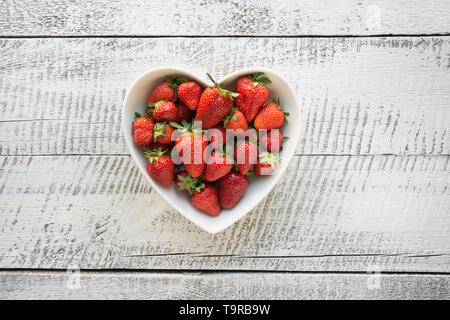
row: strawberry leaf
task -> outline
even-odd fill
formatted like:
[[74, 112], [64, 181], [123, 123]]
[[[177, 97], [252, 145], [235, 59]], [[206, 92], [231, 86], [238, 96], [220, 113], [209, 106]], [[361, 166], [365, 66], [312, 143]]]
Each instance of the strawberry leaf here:
[[140, 114], [137, 112], [135, 112], [135, 120], [142, 117], [141, 114]]
[[234, 114], [235, 111], [238, 110], [237, 108], [233, 106], [229, 113], [226, 115], [223, 121], [223, 125], [226, 126], [230, 120], [230, 119], [234, 119], [232, 120], [237, 121], [237, 118]]
[[[199, 186], [199, 182], [201, 181], [197, 178], [194, 178], [188, 174], [188, 175], [184, 177], [183, 175], [178, 175], [178, 179], [179, 181], [177, 184], [177, 185], [180, 190], [184, 190], [188, 191], [189, 194], [192, 194]], [[201, 190], [201, 189], [202, 188], [198, 189]]]
[[201, 191], [205, 186], [205, 185], [202, 181], [201, 183], [197, 185], [194, 189], [196, 192], [201, 192]]
[[162, 152], [160, 147], [159, 147], [152, 150], [146, 149], [148, 150], [144, 152], [144, 156], [149, 159], [149, 162], [159, 161], [158, 160], [163, 154], [167, 152], [167, 150], [163, 151]]
[[248, 178], [255, 175], [254, 171], [252, 170], [250, 171], [249, 171], [244, 175]]
[[269, 165], [273, 168], [275, 168], [277, 164], [279, 164], [280, 161], [279, 154], [277, 153], [264, 152], [259, 155], [260, 161], [262, 163], [268, 164]]
[[256, 86], [259, 84], [260, 84], [267, 87], [271, 82], [271, 80], [262, 72], [258, 72], [256, 73], [247, 75], [248, 78], [252, 81], [254, 86]]
[[153, 136], [154, 142], [156, 142], [158, 137], [165, 137], [168, 135], [166, 134], [165, 133], [165, 129], [169, 126], [164, 122], [159, 122], [155, 124], [154, 129], [154, 138]]
[[186, 82], [188, 82], [192, 81], [186, 78], [180, 77], [176, 77], [178, 78], [175, 78], [174, 82], [178, 85], [179, 85]]

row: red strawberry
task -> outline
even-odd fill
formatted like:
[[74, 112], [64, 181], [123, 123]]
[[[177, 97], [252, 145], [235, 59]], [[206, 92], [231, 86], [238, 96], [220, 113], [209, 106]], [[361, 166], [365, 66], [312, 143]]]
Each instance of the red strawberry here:
[[182, 121], [182, 120], [191, 121], [194, 116], [195, 115], [193, 111], [187, 108], [182, 102], [178, 101], [175, 105], [176, 105], [177, 111], [176, 118], [174, 122], [179, 123], [183, 122]]
[[195, 132], [191, 125], [187, 124], [187, 122], [183, 121], [183, 126], [175, 123], [171, 123], [171, 125], [183, 132], [175, 141], [174, 147], [180, 156], [184, 166], [191, 176], [195, 178], [199, 177], [203, 172], [205, 168], [205, 162], [203, 156], [204, 151], [208, 144], [208, 142], [202, 134], [201, 132]]
[[266, 86], [271, 83], [270, 79], [261, 72], [245, 76], [238, 79], [236, 87], [236, 92], [240, 94], [236, 99], [235, 103], [237, 108], [244, 114], [248, 123], [252, 122], [257, 114], [262, 105], [267, 101], [269, 94], [269, 90]]
[[256, 143], [250, 143], [245, 141], [236, 146], [235, 151], [235, 159], [239, 171], [242, 175], [246, 175], [252, 168], [257, 161], [258, 155], [258, 151]]
[[160, 102], [152, 103], [149, 107], [154, 108], [153, 113], [153, 118], [155, 121], [162, 122], [171, 122], [176, 120], [177, 113], [177, 109], [174, 103], [169, 101], [158, 101]]
[[217, 185], [220, 205], [224, 208], [229, 209], [234, 207], [241, 198], [245, 192], [248, 186], [248, 182], [247, 177], [238, 173], [232, 171], [219, 180]]
[[177, 93], [180, 100], [182, 102], [191, 110], [195, 110], [197, 109], [202, 91], [201, 87], [195, 82], [193, 81], [187, 81], [189, 82], [184, 82], [178, 85]]
[[207, 184], [202, 187], [199, 187], [200, 191], [194, 191], [191, 197], [191, 203], [194, 207], [211, 215], [216, 216], [220, 214], [221, 209], [219, 203], [218, 196], [216, 188], [213, 185]]
[[208, 130], [206, 134], [207, 137], [210, 141], [210, 145], [211, 147], [216, 149], [220, 147], [221, 145], [225, 145], [226, 143], [226, 130], [222, 126], [218, 125], [211, 129], [216, 129], [219, 131]]
[[161, 144], [170, 144], [172, 141], [172, 135], [175, 129], [171, 126], [164, 122], [159, 122], [155, 124], [154, 131], [154, 142], [157, 142]]
[[170, 156], [164, 154], [164, 150], [162, 152], [160, 148], [145, 152], [145, 156], [150, 160], [147, 164], [146, 169], [149, 175], [164, 185], [170, 185], [172, 182], [174, 170], [174, 165], [172, 161]]
[[169, 148], [169, 144], [162, 144], [158, 142], [153, 142], [152, 140], [152, 142], [148, 147], [149, 150], [151, 150], [159, 148], [162, 150], [160, 151], [165, 151]]
[[175, 93], [176, 85], [173, 83], [166, 80], [157, 85], [153, 91], [152, 91], [147, 100], [147, 104], [149, 104], [160, 101], [164, 100], [173, 102], [175, 99]]
[[134, 140], [137, 145], [143, 147], [143, 146], [147, 146], [151, 144], [153, 140], [153, 135], [154, 123], [150, 118], [144, 117], [139, 117], [133, 122], [134, 134]]
[[279, 162], [279, 157], [277, 153], [273, 153], [265, 152], [259, 155], [257, 164], [255, 166], [254, 171], [255, 175], [271, 175], [275, 170], [278, 166]]
[[260, 147], [264, 150], [271, 152], [279, 152], [283, 141], [283, 137], [280, 131], [275, 129], [274, 130], [270, 130], [260, 138]]
[[201, 95], [195, 118], [198, 121], [202, 121], [202, 125], [203, 129], [209, 129], [213, 127], [219, 123], [230, 111], [232, 107], [233, 103], [233, 98], [239, 95], [223, 89], [218, 85], [220, 84], [214, 82], [214, 81], [208, 73], [208, 75], [215, 84], [215, 87], [211, 87], [206, 89]]
[[224, 128], [226, 129], [237, 130], [241, 129], [245, 133], [246, 130], [247, 132], [248, 126], [246, 118], [242, 112], [238, 110], [233, 108], [231, 111], [224, 120]]
[[284, 112], [282, 108], [276, 103], [268, 103], [260, 110], [255, 119], [254, 124], [255, 128], [258, 130], [266, 129], [267, 130], [279, 128], [285, 121], [285, 116], [290, 115]]
[[229, 158], [222, 154], [213, 151], [210, 156], [206, 165], [205, 172], [203, 178], [204, 181], [215, 181], [221, 178], [230, 172], [233, 166], [233, 162]]

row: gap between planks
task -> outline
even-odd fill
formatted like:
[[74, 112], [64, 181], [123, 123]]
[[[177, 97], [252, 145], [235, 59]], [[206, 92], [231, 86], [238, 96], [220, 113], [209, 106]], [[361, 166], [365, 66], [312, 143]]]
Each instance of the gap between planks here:
[[[227, 269], [222, 269], [218, 270], [214, 269], [139, 269], [114, 268], [109, 269], [76, 269], [83, 274], [138, 274], [178, 274], [182, 275], [189, 274], [223, 274], [227, 273], [238, 274], [299, 274], [350, 275], [364, 275], [371, 274], [371, 272], [365, 271], [323, 271], [305, 270], [301, 271], [293, 270], [271, 270], [257, 269], [253, 270]], [[48, 268], [0, 268], [0, 274], [32, 274], [36, 273], [45, 274], [66, 274], [68, 269]], [[450, 275], [450, 272], [438, 272], [428, 271], [424, 272], [416, 271], [377, 271], [377, 273], [388, 276], [391, 275], [411, 275], [424, 276], [428, 275], [433, 276], [441, 276]]]
[[442, 33], [432, 33], [410, 34], [382, 34], [384, 33], [368, 35], [341, 35], [337, 34], [321, 35], [317, 34], [313, 35], [284, 35], [280, 34], [276, 35], [240, 35], [236, 34], [232, 35], [186, 35], [172, 35], [168, 34], [164, 35], [116, 35], [112, 34], [96, 35], [53, 35], [49, 34], [35, 35], [4, 35], [0, 36], [0, 39], [75, 39], [98, 38], [102, 39], [115, 38], [141, 38], [145, 39], [172, 38], [291, 38], [298, 39], [321, 38], [378, 38], [413, 37], [446, 37], [450, 36], [450, 32], [444, 32]]

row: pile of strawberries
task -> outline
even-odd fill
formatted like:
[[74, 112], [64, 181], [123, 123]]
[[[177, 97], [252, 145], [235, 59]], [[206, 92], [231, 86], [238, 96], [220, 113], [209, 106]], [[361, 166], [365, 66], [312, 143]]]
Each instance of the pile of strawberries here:
[[[208, 74], [214, 85], [205, 89], [195, 82], [182, 77], [168, 78], [156, 86], [147, 99], [147, 112], [142, 116], [137, 113], [133, 123], [135, 143], [143, 149], [148, 162], [146, 169], [150, 176], [164, 185], [170, 186], [173, 180], [177, 187], [188, 192], [193, 206], [213, 216], [219, 215], [222, 207], [228, 209], [234, 207], [244, 194], [248, 186], [248, 176], [271, 174], [279, 164], [279, 153], [285, 138], [278, 129], [285, 123], [287, 115], [277, 102], [266, 103], [269, 96], [268, 86], [271, 82], [264, 73], [259, 72], [241, 77], [236, 82], [236, 92], [231, 92], [220, 87]], [[235, 147], [232, 143], [235, 137], [243, 137]], [[234, 154], [228, 155], [231, 148]], [[196, 126], [200, 120], [201, 127]], [[219, 151], [225, 148], [226, 152]]]

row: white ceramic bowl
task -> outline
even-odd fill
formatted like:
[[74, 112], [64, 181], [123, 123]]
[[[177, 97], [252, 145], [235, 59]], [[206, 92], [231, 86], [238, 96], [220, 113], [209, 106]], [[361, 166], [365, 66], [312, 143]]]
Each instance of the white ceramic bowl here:
[[181, 214], [204, 230], [210, 233], [220, 232], [237, 221], [258, 205], [277, 183], [283, 174], [294, 154], [298, 141], [300, 129], [300, 110], [294, 93], [288, 82], [275, 72], [262, 68], [251, 68], [237, 71], [219, 80], [220, 85], [226, 89], [234, 91], [236, 81], [240, 76], [260, 71], [265, 73], [271, 80], [269, 101], [279, 97], [281, 104], [290, 115], [287, 123], [280, 129], [283, 135], [290, 137], [283, 146], [281, 154], [281, 164], [273, 175], [250, 178], [249, 185], [244, 195], [235, 207], [231, 209], [223, 209], [219, 216], [213, 217], [198, 210], [190, 204], [189, 195], [184, 191], [178, 190], [174, 184], [168, 187], [162, 185], [150, 178], [145, 169], [147, 162], [142, 151], [133, 141], [133, 130], [132, 123], [135, 117], [135, 112], [144, 113], [146, 108], [146, 101], [153, 88], [167, 76], [180, 75], [194, 80], [205, 88], [212, 85], [210, 81], [203, 81], [207, 78], [206, 74], [200, 77], [186, 70], [173, 67], [161, 67], [144, 73], [135, 80], [127, 91], [122, 112], [122, 127], [127, 145], [134, 160], [145, 178], [155, 190]]

